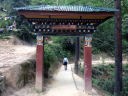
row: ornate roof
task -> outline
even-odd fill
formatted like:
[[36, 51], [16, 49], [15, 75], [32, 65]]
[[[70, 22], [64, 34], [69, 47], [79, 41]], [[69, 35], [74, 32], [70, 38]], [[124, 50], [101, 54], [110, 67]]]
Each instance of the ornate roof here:
[[44, 5], [41, 5], [37, 6], [28, 6], [24, 7], [14, 8], [18, 11], [23, 10], [29, 11], [29, 10], [33, 11], [31, 10], [36, 11], [60, 11], [75, 12], [113, 12], [118, 10], [110, 8], [97, 7], [85, 6], [81, 6], [75, 5], [77, 6], [73, 5], [69, 5], [61, 6], [60, 5], [58, 6]]
[[114, 12], [119, 10], [108, 8], [95, 7], [87, 6], [79, 6], [71, 5], [59, 6], [45, 5], [41, 5], [39, 6], [31, 6], [15, 8], [21, 16], [27, 19], [34, 27], [34, 32], [38, 32], [43, 34], [44, 35], [65, 35], [82, 36], [87, 34], [91, 34], [96, 31], [96, 27], [105, 21], [114, 16]]

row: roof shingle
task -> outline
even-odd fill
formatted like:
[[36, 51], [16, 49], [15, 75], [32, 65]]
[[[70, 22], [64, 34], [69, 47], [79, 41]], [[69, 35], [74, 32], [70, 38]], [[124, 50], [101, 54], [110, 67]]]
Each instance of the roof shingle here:
[[37, 6], [29, 6], [25, 7], [13, 8], [17, 10], [17, 11], [24, 10], [29, 10], [33, 11], [31, 10], [36, 11], [68, 11], [71, 12], [69, 11], [74, 12], [114, 12], [119, 10], [110, 8], [97, 7], [85, 6], [81, 6], [75, 5], [77, 6], [73, 5], [62, 6], [58, 6], [44, 5], [41, 5]]

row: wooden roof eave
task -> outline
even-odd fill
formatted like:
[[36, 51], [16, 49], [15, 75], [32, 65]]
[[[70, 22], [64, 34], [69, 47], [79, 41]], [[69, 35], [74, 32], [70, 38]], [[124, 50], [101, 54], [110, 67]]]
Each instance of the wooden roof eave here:
[[113, 17], [114, 16], [109, 16], [111, 17], [108, 17], [103, 20], [101, 21], [103, 22], [98, 22], [96, 25], [97, 28], [99, 25], [103, 23], [109, 19]]
[[104, 19], [111, 16], [114, 16], [114, 12], [73, 12], [59, 11], [37, 11], [33, 10], [35, 11], [31, 10], [33, 11], [27, 10], [22, 10], [18, 11], [20, 15], [24, 16], [26, 18], [52, 18], [65, 19], [69, 19], [67, 18], [72, 19]]

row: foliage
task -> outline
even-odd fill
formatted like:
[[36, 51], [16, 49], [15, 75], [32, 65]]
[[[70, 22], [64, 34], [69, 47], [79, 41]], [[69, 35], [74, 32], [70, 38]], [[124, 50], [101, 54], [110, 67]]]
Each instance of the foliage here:
[[[114, 64], [109, 64], [111, 65], [102, 65], [94, 67], [93, 66], [92, 74], [93, 80], [93, 84], [108, 92], [112, 94], [114, 94], [114, 82], [115, 84], [114, 79], [114, 74], [115, 76], [114, 71], [114, 67], [115, 69]], [[123, 87], [122, 96], [127, 96], [128, 94], [128, 85], [127, 87], [128, 81], [127, 83], [128, 79], [127, 76], [128, 78], [128, 65], [124, 65], [123, 68]]]
[[54, 46], [49, 44], [46, 44], [44, 47], [45, 51], [44, 49], [44, 73], [45, 77], [48, 77], [49, 75], [49, 70], [51, 66], [51, 65], [55, 65], [57, 62], [57, 58], [56, 54], [54, 50]]
[[127, 48], [128, 42], [128, 14], [124, 15], [123, 23], [122, 26], [123, 24], [122, 29], [123, 33], [122, 31], [123, 42], [122, 40], [123, 46], [123, 50], [124, 48], [123, 52], [127, 54], [128, 52], [128, 46]]
[[123, 87], [122, 96], [127, 96], [128, 94], [128, 85], [127, 87], [128, 83], [128, 64], [127, 64], [123, 66]]
[[[94, 53], [103, 52], [109, 53], [113, 54], [114, 52], [114, 35], [113, 37], [114, 33], [114, 24], [112, 23], [114, 23], [113, 19], [111, 19], [107, 21], [103, 24], [99, 26], [96, 33], [94, 33], [93, 38], [92, 44], [93, 46], [93, 51]], [[109, 31], [107, 30], [110, 29]]]
[[65, 56], [70, 58], [71, 57], [70, 52], [64, 50], [60, 43], [54, 42], [51, 44], [45, 44], [44, 49], [45, 49], [44, 52], [44, 61], [45, 73], [45, 77], [49, 77], [49, 72], [50, 68], [53, 68], [51, 67], [56, 66], [57, 68], [58, 64], [57, 66], [58, 62], [58, 61], [62, 62], [62, 60]]
[[[59, 43], [61, 47], [62, 47], [65, 52], [66, 50], [68, 54], [69, 52], [73, 54], [74, 54], [75, 50], [75, 40], [74, 42], [75, 38], [73, 37], [69, 37], [71, 36], [67, 37], [63, 36], [64, 37], [60, 36], [62, 37], [57, 36], [59, 37], [54, 37], [53, 40], [55, 43]], [[65, 55], [67, 55], [66, 53]]]
[[18, 31], [14, 32], [14, 34], [22, 40], [23, 40], [30, 43], [35, 39], [36, 39], [36, 36], [33, 35], [31, 31], [32, 27], [31, 26], [28, 22], [29, 21], [24, 20], [23, 22], [23, 17], [17, 17], [16, 21], [18, 21], [17, 25]]
[[63, 60], [61, 59], [65, 57], [65, 56], [69, 57], [70, 55], [70, 53], [66, 51], [64, 51], [62, 47], [59, 43], [54, 43], [56, 44], [50, 44], [51, 49], [54, 51], [58, 59], [59, 60]]
[[5, 20], [1, 19], [0, 22], [0, 28], [6, 28], [6, 26], [8, 26], [12, 24], [12, 21], [8, 20]]
[[31, 43], [34, 38], [34, 34], [33, 36], [28, 29], [28, 27], [27, 27], [23, 25], [24, 26], [21, 26], [22, 29], [16, 32], [15, 33], [16, 36], [20, 38], [20, 39], [25, 41]]
[[7, 16], [11, 15], [14, 16], [15, 15], [14, 12], [13, 8], [15, 7], [19, 7], [29, 5], [31, 1], [32, 0], [4, 0], [0, 1], [0, 7], [1, 7], [7, 10], [7, 12], [5, 12]]

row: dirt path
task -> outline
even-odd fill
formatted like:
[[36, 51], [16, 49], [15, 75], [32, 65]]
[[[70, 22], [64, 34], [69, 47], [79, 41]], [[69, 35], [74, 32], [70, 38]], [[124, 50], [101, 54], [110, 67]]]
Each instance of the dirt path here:
[[56, 80], [54, 82], [51, 86], [51, 87], [47, 93], [46, 96], [84, 96], [83, 89], [83, 84], [82, 86], [83, 81], [77, 78], [76, 77], [77, 81], [76, 79], [77, 83], [77, 87], [80, 89], [77, 90], [72, 76], [73, 76], [71, 69], [71, 67], [69, 64], [68, 69], [66, 72], [63, 67], [63, 65], [60, 69], [59, 72], [55, 75], [54, 79]]
[[[59, 72], [55, 75], [54, 79], [56, 80], [54, 82], [51, 86], [51, 87], [46, 95], [47, 96], [87, 96], [87, 94], [85, 94], [84, 89], [84, 83], [83, 79], [74, 74], [72, 71], [71, 65], [68, 65], [68, 69], [66, 72], [63, 67], [63, 65], [60, 69]], [[92, 91], [94, 96], [99, 96], [101, 95], [97, 94], [96, 90], [93, 89]], [[92, 96], [91, 94], [90, 96]]]
[[[85, 94], [84, 91], [84, 83], [82, 79], [76, 75], [72, 73], [71, 68], [71, 64], [70, 66], [69, 64], [68, 69], [66, 72], [63, 67], [63, 65], [59, 70], [59, 72], [55, 74], [53, 79], [52, 83], [48, 84], [46, 90], [47, 88], [46, 92], [40, 93], [36, 91], [35, 92], [34, 85], [35, 84], [29, 85], [27, 86], [18, 91], [16, 91], [13, 93], [10, 92], [10, 95], [9, 92], [8, 93], [9, 95], [5, 94], [4, 96], [89, 96]], [[93, 89], [93, 95], [89, 95], [92, 96], [99, 96], [101, 95], [97, 94], [96, 90]], [[74, 79], [76, 83], [76, 84], [75, 86]]]

